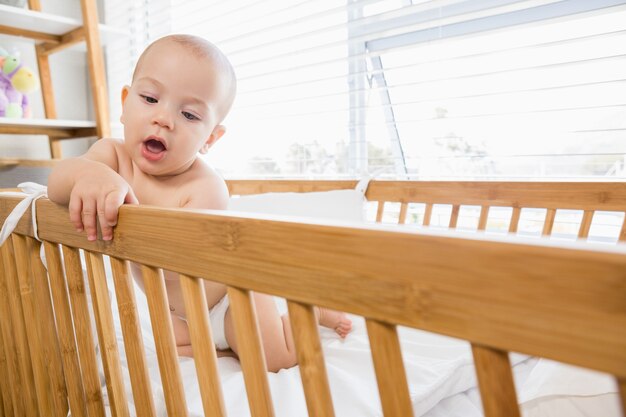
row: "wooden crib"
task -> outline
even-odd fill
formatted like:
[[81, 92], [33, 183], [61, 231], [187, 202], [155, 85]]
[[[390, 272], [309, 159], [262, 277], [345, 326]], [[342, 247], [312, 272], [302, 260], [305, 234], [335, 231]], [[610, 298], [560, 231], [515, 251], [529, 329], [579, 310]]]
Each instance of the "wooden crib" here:
[[[366, 193], [368, 201], [377, 203], [375, 218], [378, 223], [391, 219], [411, 225], [330, 225], [303, 219], [265, 219], [263, 215], [234, 215], [229, 212], [178, 211], [144, 206], [123, 206], [112, 242], [89, 242], [71, 227], [67, 210], [41, 198], [37, 203], [38, 234], [45, 250], [47, 269], [40, 260], [40, 243], [34, 237], [30, 211], [23, 217], [10, 239], [2, 247], [0, 270], [0, 416], [65, 416], [70, 408], [73, 416], [104, 416], [105, 410], [86, 298], [91, 296], [111, 413], [119, 417], [129, 415], [102, 256], [110, 256], [137, 416], [155, 416], [154, 399], [148, 380], [128, 260], [142, 264], [168, 416], [187, 415], [161, 269], [180, 272], [205, 415], [225, 415], [202, 282], [204, 277], [227, 284], [238, 338], [245, 339], [240, 357], [252, 416], [273, 416], [272, 404], [250, 290], [287, 298], [309, 416], [334, 416], [313, 304], [365, 316], [384, 416], [411, 416], [412, 411], [396, 326], [404, 325], [470, 341], [486, 417], [520, 416], [508, 353], [512, 351], [549, 358], [615, 375], [623, 411], [626, 407], [626, 250], [622, 243], [612, 245], [584, 242], [599, 211], [626, 213], [626, 183], [450, 182], [372, 181]], [[581, 211], [576, 243], [545, 238], [526, 239], [516, 236], [524, 208], [545, 208], [540, 235], [551, 235], [560, 209]], [[354, 188], [356, 181], [239, 181], [229, 181], [230, 194], [322, 191]], [[441, 204], [449, 204], [446, 227], [455, 229], [468, 205], [477, 210], [476, 230], [488, 230], [495, 208], [509, 207], [508, 235], [451, 231], [430, 232], [433, 216]], [[0, 223], [5, 219], [21, 198], [1, 196]], [[91, 294], [85, 292], [79, 249], [84, 250]], [[622, 219], [615, 240], [626, 241], [626, 222]]]

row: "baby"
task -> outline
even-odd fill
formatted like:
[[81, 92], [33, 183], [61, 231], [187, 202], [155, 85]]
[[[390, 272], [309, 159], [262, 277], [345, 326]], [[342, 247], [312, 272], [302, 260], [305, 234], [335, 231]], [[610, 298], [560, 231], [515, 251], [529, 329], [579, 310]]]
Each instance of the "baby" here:
[[[123, 106], [121, 121], [124, 126], [124, 140], [104, 138], [99, 140], [81, 157], [67, 159], [58, 163], [48, 178], [48, 195], [51, 201], [68, 206], [71, 220], [78, 231], [86, 233], [88, 241], [97, 239], [97, 227], [99, 223], [102, 240], [112, 240], [119, 208], [124, 203], [137, 203], [176, 208], [226, 209], [229, 197], [228, 190], [222, 177], [199, 157], [197, 153], [205, 153], [225, 134], [225, 128], [221, 123], [231, 108], [236, 90], [236, 79], [232, 66], [219, 49], [204, 39], [188, 35], [170, 35], [155, 41], [143, 52], [135, 68], [131, 85], [123, 88], [121, 96]], [[297, 364], [289, 317], [280, 315], [271, 296], [255, 293], [254, 298], [268, 370], [275, 371]], [[205, 280], [205, 290], [216, 347], [220, 351], [231, 349], [237, 355], [240, 342], [236, 340], [225, 285]], [[176, 343], [180, 355], [192, 356], [190, 337], [178, 275], [168, 271], [164, 272]], [[351, 331], [352, 323], [344, 313], [315, 307], [320, 326], [332, 328], [343, 338]], [[140, 267], [131, 264], [132, 274], [142, 289], [143, 285]]]

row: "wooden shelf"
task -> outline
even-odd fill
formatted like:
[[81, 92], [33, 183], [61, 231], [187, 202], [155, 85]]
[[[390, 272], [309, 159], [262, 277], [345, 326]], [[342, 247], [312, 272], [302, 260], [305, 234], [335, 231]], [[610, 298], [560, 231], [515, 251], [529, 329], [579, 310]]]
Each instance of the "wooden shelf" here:
[[96, 123], [92, 121], [62, 120], [58, 119], [20, 119], [0, 118], [0, 134], [32, 134], [47, 135], [57, 140], [64, 139], [83, 138], [97, 136], [96, 129]]
[[[56, 44], [66, 42], [64, 36], [73, 32], [81, 31], [83, 24], [81, 20], [5, 5], [0, 5], [0, 34], [24, 37], [33, 41], [46, 42]], [[129, 31], [100, 24], [99, 26], [100, 32], [101, 44], [104, 45], [115, 40], [129, 36]]]
[[5, 168], [10, 168], [20, 166], [20, 167], [35, 168], [50, 168], [60, 161], [59, 159], [30, 159], [8, 158], [0, 158], [0, 169]]
[[[105, 137], [110, 135], [107, 91], [102, 44], [115, 39], [126, 39], [129, 35], [127, 28], [117, 29], [99, 24], [97, 9], [97, 0], [79, 0], [81, 11], [81, 19], [76, 19], [42, 12], [39, 0], [29, 0], [29, 9], [0, 5], [0, 42], [5, 38], [12, 40], [16, 37], [32, 41], [36, 55], [45, 114], [45, 119], [16, 119], [0, 118], [0, 134], [15, 135], [46, 135], [48, 139], [52, 160], [62, 158], [62, 150], [61, 141], [76, 138]], [[58, 120], [57, 115], [49, 56], [64, 49], [76, 47], [86, 50], [85, 58], [86, 66], [89, 70], [94, 108], [95, 121]], [[0, 161], [0, 166], [9, 167], [20, 165], [35, 167], [52, 166], [54, 161], [39, 161], [14, 158], [5, 158]]]

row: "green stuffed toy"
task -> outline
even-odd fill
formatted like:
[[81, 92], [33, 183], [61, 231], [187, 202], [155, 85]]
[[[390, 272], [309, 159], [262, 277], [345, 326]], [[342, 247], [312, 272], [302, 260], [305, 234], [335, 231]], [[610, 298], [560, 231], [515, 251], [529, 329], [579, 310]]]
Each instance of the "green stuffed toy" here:
[[27, 118], [31, 116], [28, 101], [26, 94], [36, 91], [39, 86], [39, 80], [33, 71], [29, 68], [22, 65], [19, 56], [15, 54], [10, 54], [0, 47], [0, 117], [17, 118]]

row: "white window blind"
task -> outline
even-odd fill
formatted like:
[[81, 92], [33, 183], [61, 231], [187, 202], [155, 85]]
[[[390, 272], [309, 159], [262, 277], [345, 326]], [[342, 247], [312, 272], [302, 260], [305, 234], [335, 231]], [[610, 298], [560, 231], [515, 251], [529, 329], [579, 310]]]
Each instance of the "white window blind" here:
[[[610, 0], [519, 1], [507, 0], [305, 0], [216, 0], [106, 1], [107, 22], [129, 26], [134, 37], [107, 51], [112, 97], [119, 97], [119, 88], [129, 80], [136, 56], [148, 42], [170, 32], [198, 34], [217, 44], [232, 60], [239, 79], [239, 91], [233, 110], [225, 122], [228, 132], [206, 157], [227, 176], [353, 177], [369, 171], [400, 178], [626, 178], [626, 1]], [[114, 107], [113, 119], [120, 116]]]

